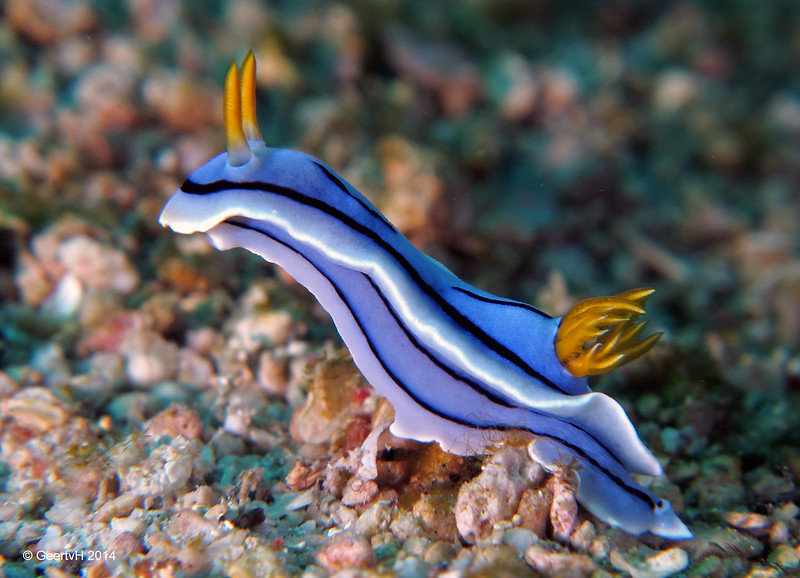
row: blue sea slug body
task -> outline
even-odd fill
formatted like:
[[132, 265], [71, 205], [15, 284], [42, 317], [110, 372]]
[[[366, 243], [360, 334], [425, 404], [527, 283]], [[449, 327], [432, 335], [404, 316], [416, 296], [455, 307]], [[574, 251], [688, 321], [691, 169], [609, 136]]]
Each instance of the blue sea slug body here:
[[444, 450], [464, 455], [475, 454], [508, 432], [529, 434], [531, 455], [546, 466], [574, 462], [580, 481], [577, 498], [596, 517], [636, 535], [648, 531], [666, 538], [681, 539], [692, 536], [667, 502], [642, 487], [631, 477], [632, 473], [661, 476], [662, 467], [641, 441], [623, 408], [607, 395], [589, 390], [586, 376], [604, 372], [645, 354], [659, 338], [658, 334], [640, 339], [643, 323], [637, 320], [652, 289], [635, 289], [616, 296], [582, 300], [564, 318], [553, 317], [525, 303], [497, 297], [465, 283], [439, 263], [416, 249], [366, 198], [321, 161], [299, 151], [266, 147], [255, 120], [255, 60], [251, 52], [242, 64], [241, 76], [233, 62], [225, 82], [224, 107], [227, 150], [193, 172], [167, 202], [159, 222], [179, 233], [205, 232], [217, 249], [244, 248], [282, 267], [317, 298], [330, 315], [362, 374], [395, 408], [394, 435], [439, 443]]

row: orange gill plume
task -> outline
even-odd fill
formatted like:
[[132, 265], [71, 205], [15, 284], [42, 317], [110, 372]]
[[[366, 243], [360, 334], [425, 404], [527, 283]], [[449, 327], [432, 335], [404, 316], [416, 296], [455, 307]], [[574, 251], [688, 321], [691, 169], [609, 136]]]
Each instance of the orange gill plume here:
[[656, 344], [663, 334], [657, 333], [638, 340], [646, 322], [635, 320], [645, 312], [644, 305], [648, 297], [655, 292], [652, 288], [631, 289], [615, 296], [593, 298], [580, 301], [563, 317], [555, 339], [556, 354], [567, 370], [577, 378], [604, 373], [636, 359], [646, 353]]

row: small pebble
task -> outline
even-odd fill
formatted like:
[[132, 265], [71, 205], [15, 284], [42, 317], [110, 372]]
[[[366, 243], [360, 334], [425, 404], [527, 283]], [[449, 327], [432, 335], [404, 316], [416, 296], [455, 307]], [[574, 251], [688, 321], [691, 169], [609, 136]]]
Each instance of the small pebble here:
[[153, 437], [154, 440], [164, 436], [171, 438], [181, 435], [189, 439], [199, 439], [203, 429], [202, 423], [198, 415], [184, 404], [173, 404], [168, 408], [159, 413], [145, 423], [144, 428], [145, 434]]
[[800, 512], [800, 508], [793, 502], [787, 502], [787, 503], [775, 509], [772, 515], [775, 519], [783, 521], [788, 521], [793, 519], [797, 517]]
[[685, 546], [690, 553], [693, 560], [699, 560], [711, 555], [717, 556], [721, 558], [734, 557], [745, 559], [750, 559], [761, 555], [764, 550], [764, 544], [756, 538], [731, 528], [715, 528], [696, 532], [695, 538]]
[[536, 571], [549, 576], [561, 575], [566, 576], [581, 576], [590, 575], [597, 570], [597, 566], [591, 558], [584, 554], [577, 554], [565, 551], [553, 550], [542, 544], [536, 542], [525, 551], [525, 561]]
[[550, 512], [550, 521], [553, 531], [553, 537], [558, 541], [564, 542], [568, 541], [575, 526], [578, 512], [578, 505], [575, 495], [577, 491], [578, 483], [577, 476], [570, 470], [565, 468], [557, 471], [548, 481], [547, 486], [551, 491], [553, 496]]
[[364, 538], [344, 533], [335, 537], [332, 542], [317, 553], [317, 561], [330, 572], [346, 569], [366, 569], [374, 566], [376, 562], [375, 555], [370, 544]]
[[520, 556], [524, 555], [528, 548], [539, 540], [539, 537], [533, 531], [523, 528], [511, 528], [504, 531], [501, 540], [503, 544], [513, 547], [518, 552]]
[[361, 514], [355, 522], [354, 531], [359, 535], [369, 538], [381, 532], [385, 532], [389, 527], [393, 513], [393, 509], [385, 503], [379, 501], [369, 505]]
[[545, 538], [550, 518], [550, 509], [552, 502], [552, 491], [546, 487], [540, 488], [530, 488], [525, 490], [522, 495], [520, 501], [516, 514], [519, 518], [519, 525], [532, 531], [540, 538]]
[[682, 571], [689, 565], [689, 554], [684, 550], [676, 547], [667, 550], [647, 555], [643, 558], [639, 558], [630, 552], [625, 554], [615, 549], [610, 552], [609, 559], [614, 567], [629, 573], [634, 578], [664, 578]]
[[796, 548], [786, 545], [780, 545], [772, 552], [771, 552], [768, 559], [771, 564], [776, 565], [785, 570], [790, 571], [796, 570], [800, 565], [800, 551]]
[[441, 568], [448, 564], [456, 556], [456, 550], [452, 543], [444, 541], [436, 541], [427, 548], [423, 556], [423, 560], [428, 564], [435, 568]]
[[411, 556], [407, 556], [409, 557], [399, 558], [392, 567], [393, 574], [399, 578], [426, 578], [430, 573], [430, 566], [423, 560], [419, 558]]
[[764, 515], [748, 512], [729, 512], [723, 515], [723, 519], [734, 528], [745, 531], [754, 535], [763, 535], [767, 533], [771, 524], [770, 518]]

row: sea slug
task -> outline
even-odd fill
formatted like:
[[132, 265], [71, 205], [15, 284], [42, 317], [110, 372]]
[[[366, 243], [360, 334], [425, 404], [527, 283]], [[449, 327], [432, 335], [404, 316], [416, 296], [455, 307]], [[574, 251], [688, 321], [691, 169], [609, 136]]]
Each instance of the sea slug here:
[[648, 531], [666, 538], [681, 539], [692, 537], [669, 503], [636, 484], [630, 473], [662, 476], [662, 466], [643, 444], [622, 407], [607, 395], [589, 390], [586, 376], [610, 370], [647, 352], [659, 338], [658, 334], [641, 339], [643, 304], [652, 289], [636, 289], [613, 296], [580, 301], [564, 318], [555, 318], [527, 304], [498, 297], [466, 284], [438, 262], [417, 250], [367, 199], [322, 162], [302, 152], [265, 146], [255, 119], [255, 60], [251, 51], [238, 71], [235, 62], [230, 65], [225, 82], [224, 107], [227, 150], [194, 171], [166, 203], [159, 222], [179, 233], [205, 232], [217, 249], [244, 248], [282, 267], [317, 298], [332, 318], [361, 373], [394, 406], [396, 417], [391, 429], [396, 436], [438, 442], [445, 451], [472, 455], [509, 432], [530, 436], [530, 455], [545, 465], [574, 463], [580, 482], [577, 498], [597, 518], [635, 534]]

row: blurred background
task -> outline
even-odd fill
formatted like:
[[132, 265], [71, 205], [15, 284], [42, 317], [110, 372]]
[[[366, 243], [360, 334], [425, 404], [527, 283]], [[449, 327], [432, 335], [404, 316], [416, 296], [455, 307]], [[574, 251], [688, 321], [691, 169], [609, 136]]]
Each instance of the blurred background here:
[[[800, 3], [793, 1], [698, 0], [690, 2], [469, 0], [460, 3], [388, 0], [354, 1], [4, 0], [0, 1], [0, 383], [4, 397], [39, 387], [72, 404], [69, 412], [101, 426], [109, 437], [136, 430], [175, 399], [192, 404], [192, 395], [175, 384], [202, 384], [231, 370], [197, 340], [230, 344], [232, 322], [247, 308], [290, 311], [292, 321], [269, 329], [266, 343], [304, 342], [303, 355], [341, 344], [331, 323], [310, 298], [269, 266], [241, 251], [219, 254], [198, 238], [180, 238], [156, 224], [160, 208], [188, 173], [224, 149], [221, 109], [222, 83], [227, 64], [254, 49], [258, 64], [258, 116], [267, 145], [304, 150], [328, 163], [376, 204], [407, 237], [473, 285], [562, 315], [576, 300], [648, 285], [657, 289], [648, 306], [649, 328], [667, 333], [648, 358], [592, 383], [620, 400], [684, 497], [688, 522], [741, 529], [724, 517], [733, 511], [764, 517], [742, 555], [737, 571], [798, 545], [796, 513], [781, 540], [776, 510], [797, 499], [800, 474], [800, 261], [797, 256], [800, 203]], [[272, 396], [261, 349], [246, 347], [238, 366]], [[5, 466], [6, 493], [14, 494], [21, 464]], [[195, 408], [207, 431], [226, 419]], [[278, 360], [291, 381], [291, 350]], [[283, 388], [284, 409], [300, 402]], [[55, 499], [41, 489], [31, 504]]]

